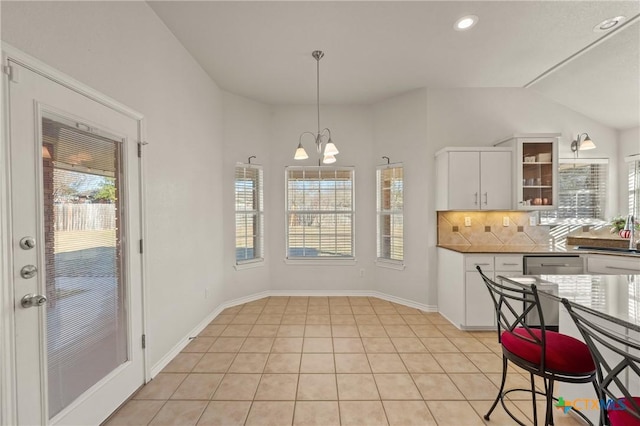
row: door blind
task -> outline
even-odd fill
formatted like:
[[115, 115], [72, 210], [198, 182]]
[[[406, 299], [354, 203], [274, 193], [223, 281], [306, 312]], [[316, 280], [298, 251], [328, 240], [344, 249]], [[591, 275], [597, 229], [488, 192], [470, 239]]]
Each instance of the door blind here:
[[124, 299], [124, 253], [122, 238], [125, 227], [123, 221], [122, 172], [122, 141], [103, 136], [98, 131], [80, 123], [71, 123], [64, 118], [47, 113], [42, 121], [43, 207], [46, 294], [49, 301], [46, 306], [47, 332], [49, 417], [52, 417], [112, 371], [127, 360], [127, 320]]

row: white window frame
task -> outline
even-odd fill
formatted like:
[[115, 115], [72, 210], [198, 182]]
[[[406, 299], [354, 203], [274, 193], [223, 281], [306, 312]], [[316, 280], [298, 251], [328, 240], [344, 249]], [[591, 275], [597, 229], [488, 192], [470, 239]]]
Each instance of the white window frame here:
[[636, 154], [631, 156], [625, 157], [625, 162], [628, 163], [628, 205], [629, 209], [628, 214], [633, 214], [637, 221], [640, 220], [640, 154]]
[[[355, 250], [355, 214], [356, 210], [355, 201], [355, 167], [351, 166], [286, 166], [285, 171], [285, 255], [284, 261], [288, 264], [299, 264], [297, 265], [310, 264], [353, 265], [356, 263]], [[289, 210], [289, 173], [292, 171], [308, 171], [348, 171], [351, 176], [351, 210], [306, 210], [305, 212], [312, 214], [320, 213], [325, 214], [351, 214], [351, 256], [289, 256], [289, 233], [290, 215], [300, 211]]]
[[383, 205], [383, 191], [381, 179], [381, 175], [384, 170], [393, 169], [398, 169], [402, 170], [402, 186], [401, 193], [404, 200], [404, 167], [403, 163], [394, 163], [392, 164], [387, 164], [376, 167], [376, 193], [377, 191], [376, 208], [376, 262], [377, 266], [400, 270], [404, 269], [404, 242], [405, 238], [404, 231], [404, 224], [402, 231], [402, 246], [403, 252], [402, 259], [394, 259], [390, 257], [384, 257], [382, 253], [384, 237], [381, 226], [383, 218], [387, 216], [392, 217], [400, 216], [404, 222], [403, 206], [399, 209], [385, 209]]
[[[241, 163], [237, 163], [234, 169], [234, 222], [236, 226], [234, 231], [235, 241], [234, 246], [235, 250], [234, 255], [235, 265], [235, 269], [239, 270], [262, 266], [264, 265], [264, 194], [263, 169], [260, 165]], [[254, 257], [249, 259], [238, 260], [237, 254], [238, 246], [237, 244], [238, 214], [255, 217], [255, 226], [253, 238]], [[244, 209], [239, 211], [236, 199], [238, 192], [237, 186], [239, 174], [246, 175], [247, 170], [257, 170], [257, 176], [256, 195], [257, 197], [256, 208], [250, 210]]]

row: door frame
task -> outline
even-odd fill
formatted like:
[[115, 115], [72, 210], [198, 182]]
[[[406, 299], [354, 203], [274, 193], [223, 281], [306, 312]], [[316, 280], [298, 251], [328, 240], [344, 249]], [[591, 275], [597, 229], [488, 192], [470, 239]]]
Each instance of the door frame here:
[[[0, 102], [2, 127], [0, 150], [0, 425], [11, 425], [16, 424], [17, 415], [16, 386], [17, 381], [15, 363], [15, 343], [14, 284], [12, 278], [12, 253], [13, 245], [9, 238], [11, 234], [11, 178], [9, 157], [10, 143], [10, 118], [9, 91], [10, 77], [5, 68], [10, 60], [50, 80], [137, 121], [138, 125], [138, 145], [140, 150], [146, 143], [146, 122], [142, 114], [101, 93], [2, 41], [0, 48], [2, 55], [2, 84], [0, 84]], [[140, 232], [142, 240], [146, 239], [146, 188], [144, 156], [140, 155], [139, 162]], [[143, 335], [147, 335], [147, 317], [146, 252], [142, 251], [140, 277], [142, 287], [141, 313]], [[151, 379], [148, 361], [148, 351], [143, 347], [143, 366], [145, 383]]]

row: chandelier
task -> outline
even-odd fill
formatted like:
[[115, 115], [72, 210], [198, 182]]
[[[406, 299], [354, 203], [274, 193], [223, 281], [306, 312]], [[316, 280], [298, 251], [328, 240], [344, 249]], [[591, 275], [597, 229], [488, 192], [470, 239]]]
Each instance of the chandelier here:
[[317, 50], [312, 52], [312, 56], [316, 59], [317, 65], [317, 133], [307, 131], [302, 133], [299, 138], [299, 143], [294, 156], [294, 160], [301, 160], [308, 159], [309, 157], [302, 144], [302, 139], [306, 134], [310, 135], [314, 138], [316, 147], [317, 153], [323, 157], [322, 162], [324, 164], [331, 164], [337, 162], [335, 157], [339, 152], [331, 138], [331, 132], [329, 128], [320, 129], [320, 115], [319, 92], [319, 63], [325, 54], [321, 51]]

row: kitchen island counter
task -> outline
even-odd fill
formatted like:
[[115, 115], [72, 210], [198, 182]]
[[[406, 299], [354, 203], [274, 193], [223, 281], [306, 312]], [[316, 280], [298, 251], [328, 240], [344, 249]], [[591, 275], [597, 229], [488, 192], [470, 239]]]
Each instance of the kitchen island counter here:
[[530, 275], [528, 276], [508, 277], [498, 276], [497, 281], [502, 280], [512, 283], [524, 285], [536, 284], [542, 288], [554, 287], [552, 292], [540, 292], [541, 296], [559, 301], [563, 298], [589, 309], [626, 328], [640, 332], [640, 275]]

